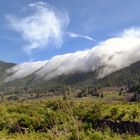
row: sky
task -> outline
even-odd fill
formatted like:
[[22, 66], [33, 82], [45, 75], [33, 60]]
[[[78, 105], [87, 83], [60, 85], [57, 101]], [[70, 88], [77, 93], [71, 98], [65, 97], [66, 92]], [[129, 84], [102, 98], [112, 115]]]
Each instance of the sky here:
[[0, 60], [17, 63], [21, 63], [31, 61], [40, 61], [47, 60], [57, 55], [61, 55], [69, 53], [73, 53], [77, 51], [82, 51], [90, 49], [104, 41], [117, 35], [126, 29], [138, 28], [140, 23], [140, 17], [139, 10], [140, 0], [75, 0], [39, 0], [1, 0], [0, 3]]

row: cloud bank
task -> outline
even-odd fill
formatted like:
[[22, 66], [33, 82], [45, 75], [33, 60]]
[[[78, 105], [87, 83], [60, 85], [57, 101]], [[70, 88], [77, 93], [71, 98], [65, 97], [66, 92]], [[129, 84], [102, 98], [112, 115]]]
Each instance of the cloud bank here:
[[[123, 68], [135, 62], [140, 60], [140, 28], [133, 28], [125, 30], [117, 36], [115, 37], [110, 38], [102, 42], [90, 49], [83, 51], [78, 51], [74, 53], [72, 53], [56, 56], [51, 59], [46, 61], [34, 62], [30, 63], [30, 62], [21, 64], [14, 67], [8, 70], [9, 73], [11, 73], [11, 76], [7, 77], [6, 81], [23, 78], [24, 77], [34, 72], [37, 77], [41, 77], [47, 80], [57, 77], [64, 74], [64, 75], [71, 74], [77, 72], [87, 72], [97, 70], [95, 69], [100, 69], [99, 73], [98, 78], [101, 78], [115, 71]], [[33, 70], [35, 65], [35, 70], [31, 71]]]
[[32, 74], [43, 67], [47, 62], [48, 61], [39, 61], [35, 62], [27, 62], [17, 65], [12, 68], [7, 70], [7, 74], [11, 74], [11, 73], [14, 75], [10, 75], [12, 76], [6, 78], [5, 81], [5, 82], [10, 81], [12, 81], [16, 79], [20, 79], [25, 77], [31, 74]]

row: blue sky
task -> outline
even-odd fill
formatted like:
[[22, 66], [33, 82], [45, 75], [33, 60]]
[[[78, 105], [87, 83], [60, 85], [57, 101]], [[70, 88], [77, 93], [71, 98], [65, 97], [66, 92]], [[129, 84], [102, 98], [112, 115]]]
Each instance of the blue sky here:
[[[65, 0], [40, 0], [42, 1], [34, 0], [2, 0], [0, 3], [0, 60], [8, 61], [18, 63], [31, 60], [35, 61], [40, 60], [45, 60], [57, 55], [74, 52], [80, 50], [85, 50], [92, 47], [102, 41], [113, 36], [123, 30], [128, 28], [135, 27], [139, 27], [140, 21], [140, 16], [139, 12], [140, 0], [115, 0], [117, 1], [111, 0], [69, 0], [71, 1]], [[61, 40], [59, 38], [59, 45], [53, 43], [57, 38], [52, 35], [54, 33], [50, 33], [53, 38], [52, 42], [48, 44], [45, 40], [42, 45], [42, 37], [38, 45], [40, 45], [44, 47], [39, 46], [27, 53], [24, 46], [28, 47], [29, 45], [31, 46], [33, 42], [29, 40], [34, 40], [34, 38], [27, 38], [23, 37], [23, 31], [25, 34], [25, 29], [19, 30], [23, 24], [19, 22], [23, 21], [21, 20], [36, 14], [32, 11], [34, 10], [29, 9], [28, 5], [40, 2], [50, 6], [53, 11], [67, 17], [61, 19], [65, 21], [66, 18], [68, 18], [68, 23], [62, 23], [62, 32], [65, 34]], [[77, 37], [68, 36], [67, 32], [72, 33]], [[94, 39], [94, 41], [83, 37], [87, 36]], [[14, 28], [11, 24], [13, 20], [14, 16]], [[65, 24], [66, 28], [64, 30], [63, 27]], [[17, 25], [15, 29], [15, 23], [18, 23]], [[60, 16], [56, 17], [59, 19]]]

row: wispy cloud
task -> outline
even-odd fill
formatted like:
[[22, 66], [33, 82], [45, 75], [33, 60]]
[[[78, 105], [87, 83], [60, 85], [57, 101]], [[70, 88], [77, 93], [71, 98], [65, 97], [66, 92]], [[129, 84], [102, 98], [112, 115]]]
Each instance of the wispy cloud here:
[[[98, 77], [100, 78], [105, 76], [115, 71], [130, 65], [131, 64], [135, 62], [140, 60], [140, 35], [139, 37], [140, 32], [139, 28], [130, 28], [132, 29], [127, 29], [125, 30], [117, 36], [112, 38], [110, 38], [102, 42], [98, 43], [98, 45], [93, 47], [93, 48], [88, 50], [75, 52], [76, 53], [72, 53], [56, 56], [46, 62], [45, 65], [44, 61], [40, 62], [39, 63], [39, 67], [42, 62], [43, 66], [42, 68], [38, 67], [38, 69], [36, 69], [36, 76], [44, 78], [48, 80], [61, 75], [64, 74], [69, 74], [77, 72], [84, 72], [93, 71], [97, 69], [103, 67], [100, 70]], [[19, 79], [30, 74], [30, 64], [29, 62], [25, 68], [25, 64], [21, 64], [14, 67], [9, 70], [10, 71], [12, 75], [7, 79], [10, 80]], [[35, 63], [31, 63], [32, 66]], [[22, 71], [24, 73], [19, 73]], [[16, 68], [16, 71], [12, 71], [15, 70]]]
[[122, 33], [122, 37], [136, 38], [140, 38], [140, 28], [136, 27], [138, 28], [134, 27], [136, 28], [132, 27], [129, 29], [125, 29], [123, 35]]
[[83, 38], [91, 41], [95, 41], [92, 37], [85, 35], [78, 34], [69, 32], [66, 33], [72, 38]]
[[63, 43], [63, 37], [64, 39], [65, 35], [69, 35], [72, 38], [83, 38], [88, 40], [95, 41], [94, 39], [86, 35], [77, 34], [75, 33], [67, 32], [67, 28], [69, 24], [70, 20], [68, 15], [66, 12], [58, 10], [57, 8], [46, 3], [42, 2], [38, 2], [36, 3], [32, 3], [27, 6], [29, 7], [25, 9], [30, 11], [30, 14], [24, 14], [27, 16], [22, 16], [18, 17], [14, 15], [8, 15], [7, 17], [9, 24], [12, 29], [13, 30], [21, 34], [25, 42], [25, 46], [23, 46], [24, 50], [29, 54], [30, 54], [32, 50], [37, 49], [48, 47], [60, 47]]
[[62, 12], [57, 9], [53, 6], [51, 6], [46, 3], [40, 2], [36, 2], [38, 3], [33, 3], [28, 5], [28, 9], [32, 11], [31, 14], [24, 17], [17, 17], [13, 15], [8, 15], [7, 18], [9, 22], [11, 28], [16, 31], [22, 34], [22, 36], [26, 42], [26, 46], [25, 44], [24, 49], [26, 52], [30, 52], [34, 49], [53, 46], [60, 47], [63, 42], [63, 38], [65, 30], [67, 27], [69, 23], [69, 19], [68, 15], [64, 12]]

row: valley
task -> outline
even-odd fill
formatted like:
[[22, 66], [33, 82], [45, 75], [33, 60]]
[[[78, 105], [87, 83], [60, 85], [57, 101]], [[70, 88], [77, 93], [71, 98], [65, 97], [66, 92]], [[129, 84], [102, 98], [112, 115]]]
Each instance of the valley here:
[[39, 79], [36, 80], [33, 74], [22, 79], [12, 81], [7, 83], [3, 81], [5, 76], [7, 75], [6, 70], [14, 65], [9, 63], [8, 64], [3, 62], [1, 66], [0, 103], [0, 111], [1, 115], [0, 122], [0, 137], [9, 140], [17, 139], [18, 140], [28, 140], [32, 139], [36, 140], [40, 139], [45, 140], [45, 139], [60, 140], [66, 139], [71, 140], [89, 139], [104, 140], [133, 140], [140, 139], [140, 130], [139, 132], [140, 124], [140, 85], [139, 87], [140, 77], [139, 71], [140, 66], [140, 62], [137, 62], [125, 68], [115, 72], [101, 79], [97, 79], [96, 77], [98, 70], [86, 73], [77, 73], [70, 75], [65, 75], [46, 81]]

